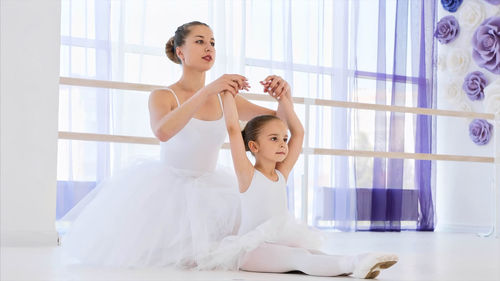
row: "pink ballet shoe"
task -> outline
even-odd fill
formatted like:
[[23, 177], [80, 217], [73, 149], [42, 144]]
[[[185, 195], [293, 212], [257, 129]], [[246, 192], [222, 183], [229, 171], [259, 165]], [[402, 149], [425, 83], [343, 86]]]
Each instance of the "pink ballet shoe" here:
[[352, 276], [357, 278], [366, 279], [374, 279], [379, 275], [381, 270], [386, 269], [394, 265], [399, 260], [398, 256], [394, 254], [376, 253], [366, 253], [368, 254], [363, 254], [356, 257], [354, 270]]

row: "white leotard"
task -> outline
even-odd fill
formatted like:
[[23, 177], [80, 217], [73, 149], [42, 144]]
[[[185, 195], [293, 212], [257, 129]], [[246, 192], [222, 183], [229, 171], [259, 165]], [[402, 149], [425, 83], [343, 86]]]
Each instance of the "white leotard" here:
[[[160, 159], [167, 164], [176, 168], [194, 171], [198, 171], [201, 173], [214, 170], [216, 166], [218, 158], [219, 150], [225, 140], [227, 132], [223, 115], [220, 119], [208, 121], [194, 118], [191, 118], [185, 126], [174, 136], [165, 142], [161, 142], [161, 146]], [[179, 100], [173, 90], [167, 88], [175, 97], [178, 106], [180, 106]], [[222, 110], [222, 101], [218, 95], [220, 104]]]
[[239, 234], [244, 234], [254, 229], [261, 224], [273, 217], [277, 216], [281, 216], [287, 213], [286, 190], [286, 182], [284, 176], [277, 170], [275, 170], [278, 176], [278, 181], [273, 181], [269, 179], [256, 169], [254, 169], [254, 173], [252, 181], [247, 191], [241, 194], [242, 218]]

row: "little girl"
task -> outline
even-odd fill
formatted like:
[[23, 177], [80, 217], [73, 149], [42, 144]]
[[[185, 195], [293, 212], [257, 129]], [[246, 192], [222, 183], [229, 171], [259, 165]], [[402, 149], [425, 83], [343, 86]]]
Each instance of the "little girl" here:
[[[199, 268], [237, 269], [260, 272], [285, 272], [297, 270], [310, 275], [323, 276], [346, 276], [351, 274], [355, 277], [368, 279], [375, 278], [380, 272], [396, 263], [398, 259], [396, 255], [370, 253], [354, 256], [333, 256], [318, 251], [322, 237], [321, 232], [297, 221], [288, 213], [286, 198], [286, 181], [301, 152], [304, 134], [304, 130], [294, 111], [288, 84], [279, 76], [270, 76], [262, 83], [266, 90], [278, 99], [280, 104], [277, 116], [271, 115], [258, 116], [249, 121], [241, 133], [238, 119], [238, 115], [233, 94], [224, 91], [222, 97], [226, 126], [228, 131], [233, 162], [238, 181], [241, 200], [242, 216], [238, 236], [229, 237], [223, 241], [216, 251], [212, 252], [205, 263], [200, 263]], [[255, 158], [255, 166], [251, 163], [245, 152], [249, 150]]]

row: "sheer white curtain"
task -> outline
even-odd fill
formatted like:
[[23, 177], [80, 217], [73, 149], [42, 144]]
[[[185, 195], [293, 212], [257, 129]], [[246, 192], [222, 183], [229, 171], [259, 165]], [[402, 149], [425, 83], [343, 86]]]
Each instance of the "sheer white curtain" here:
[[[168, 85], [180, 78], [181, 68], [168, 60], [164, 53], [165, 42], [172, 36], [179, 25], [191, 21], [196, 20], [208, 23], [214, 31], [217, 41], [218, 56], [214, 67], [209, 73], [207, 83], [225, 73], [244, 73], [244, 32], [243, 1], [166, 1], [144, 0], [140, 1], [98, 0], [62, 0], [61, 35], [61, 76], [163, 85]], [[143, 136], [153, 136], [149, 126], [149, 118], [147, 106], [148, 93], [131, 91], [92, 88], [60, 85], [59, 130], [66, 131]], [[58, 219], [100, 181], [127, 165], [142, 158], [158, 158], [159, 147], [155, 146], [59, 140], [58, 157]]]
[[[355, 61], [352, 52], [356, 37], [350, 35], [354, 30], [358, 1], [298, 1], [284, 0], [282, 1], [246, 1], [245, 7], [245, 69], [244, 73], [256, 86], [258, 81], [270, 73], [283, 76], [293, 87], [293, 96], [348, 101], [354, 87], [354, 77]], [[347, 157], [319, 156], [303, 154], [300, 158], [289, 181], [289, 205], [296, 215], [319, 227], [348, 230], [353, 228], [355, 216], [355, 188], [352, 164]], [[304, 146], [309, 147], [348, 149], [350, 138], [350, 110], [308, 105], [295, 105], [296, 111], [308, 130]], [[306, 198], [308, 209], [304, 210]]]
[[[358, 1], [301, 0], [259, 1], [228, 1], [220, 0], [174, 1], [144, 0], [140, 1], [62, 0], [61, 76], [79, 77], [93, 79], [168, 85], [176, 81], [181, 75], [181, 68], [169, 61], [164, 54], [164, 45], [180, 24], [195, 20], [205, 22], [212, 27], [216, 41], [217, 57], [215, 65], [207, 77], [209, 82], [225, 73], [239, 73], [249, 77], [253, 92], [262, 92], [259, 81], [271, 74], [282, 75], [292, 86], [294, 96], [348, 101], [353, 88], [354, 56], [350, 55], [354, 45], [355, 36], [350, 36], [354, 29]], [[354, 178], [348, 157], [316, 156], [305, 154], [299, 159], [289, 183], [289, 204], [299, 218], [304, 212], [303, 189], [309, 185], [307, 219], [318, 226], [350, 229], [354, 218]], [[60, 131], [69, 131], [144, 136], [152, 136], [147, 109], [148, 93], [129, 91], [60, 86]], [[159, 148], [155, 146], [97, 143], [60, 140], [59, 145], [58, 177], [59, 181], [58, 212], [59, 217], [99, 181], [136, 159], [157, 157]], [[295, 105], [301, 120], [309, 129], [305, 145], [313, 147], [348, 149], [350, 138], [350, 111], [311, 105]], [[222, 150], [220, 159], [223, 164], [231, 164], [228, 150]], [[276, 108], [278, 104], [269, 102], [256, 102], [267, 107]]]

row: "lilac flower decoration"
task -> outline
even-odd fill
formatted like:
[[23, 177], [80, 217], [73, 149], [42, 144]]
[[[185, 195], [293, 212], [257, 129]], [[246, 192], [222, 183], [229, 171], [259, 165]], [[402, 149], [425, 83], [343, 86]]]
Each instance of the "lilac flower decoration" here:
[[493, 128], [493, 125], [487, 122], [486, 120], [482, 119], [475, 119], [470, 123], [469, 128], [469, 135], [473, 142], [478, 145], [484, 145], [488, 143], [491, 137]]
[[500, 16], [495, 17], [491, 17], [485, 20], [476, 30], [472, 38], [472, 45], [473, 49], [472, 56], [475, 62], [480, 66], [490, 71], [495, 74], [500, 74]]
[[484, 0], [487, 2], [493, 5], [499, 5], [500, 4], [500, 0]]
[[441, 0], [441, 3], [444, 9], [449, 12], [456, 12], [459, 7], [462, 3], [463, 0]]
[[436, 29], [434, 33], [434, 35], [438, 40], [441, 44], [446, 44], [451, 42], [456, 39], [459, 33], [459, 24], [457, 20], [454, 16], [450, 15], [442, 18], [437, 24]]
[[484, 97], [484, 93], [483, 91], [487, 83], [487, 80], [485, 76], [482, 72], [478, 71], [475, 71], [470, 73], [464, 78], [464, 82], [462, 88], [465, 92], [470, 100], [474, 101], [475, 100], [482, 100]]

